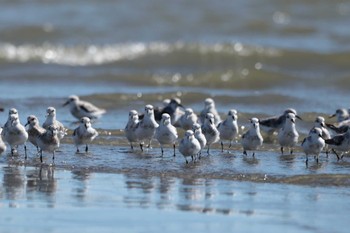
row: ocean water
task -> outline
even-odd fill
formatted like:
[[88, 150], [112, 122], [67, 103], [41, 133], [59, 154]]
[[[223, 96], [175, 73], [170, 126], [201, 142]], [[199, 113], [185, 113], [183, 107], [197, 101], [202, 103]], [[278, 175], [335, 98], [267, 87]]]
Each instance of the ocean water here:
[[[329, 116], [338, 108], [349, 108], [350, 66], [350, 31], [347, 26], [350, 19], [350, 2], [342, 0], [330, 1], [224, 0], [162, 1], [158, 0], [132, 1], [93, 0], [83, 1], [3, 0], [0, 9], [0, 106], [6, 110], [0, 114], [0, 126], [6, 122], [8, 108], [16, 107], [24, 124], [28, 115], [35, 114], [43, 123], [47, 106], [56, 107], [59, 120], [68, 126], [70, 135], [76, 124], [68, 109], [62, 106], [68, 96], [74, 94], [108, 111], [95, 125], [101, 135], [91, 146], [89, 155], [75, 153], [75, 148], [69, 135], [64, 139], [53, 166], [50, 154], [45, 154], [44, 166], [40, 164], [34, 148], [29, 146], [29, 160], [24, 160], [21, 147], [20, 156], [12, 158], [7, 152], [1, 155], [0, 188], [0, 209], [2, 216], [0, 228], [6, 232], [31, 231], [35, 232], [90, 231], [101, 229], [107, 232], [116, 229], [132, 232], [149, 231], [157, 232], [167, 225], [169, 231], [183, 230], [216, 232], [225, 230], [247, 232], [266, 230], [284, 230], [290, 232], [345, 232], [349, 189], [349, 157], [337, 162], [335, 155], [321, 155], [320, 165], [310, 159], [310, 166], [306, 168], [304, 154], [297, 147], [295, 155], [281, 156], [277, 145], [272, 142], [266, 143], [254, 158], [244, 156], [238, 140], [229, 152], [221, 153], [217, 143], [211, 155], [194, 164], [186, 165], [180, 154], [174, 158], [167, 147], [165, 156], [161, 159], [159, 145], [153, 141], [153, 148], [144, 153], [137, 150], [131, 152], [123, 133], [130, 109], [141, 111], [147, 103], [160, 107], [164, 98], [179, 97], [183, 105], [200, 112], [205, 98], [212, 96], [222, 117], [232, 108], [238, 109], [240, 126], [247, 125], [251, 117], [263, 117], [279, 114], [289, 107], [295, 108], [304, 120], [297, 123], [301, 141], [312, 125], [316, 115], [324, 116], [327, 122], [334, 122]], [[67, 221], [67, 212], [75, 213], [75, 220]], [[126, 217], [140, 222], [140, 226], [126, 222]], [[43, 219], [49, 220], [43, 225], [32, 224]], [[106, 214], [96, 216], [105, 207]], [[61, 221], [68, 222], [62, 230]], [[32, 221], [26, 221], [29, 214]]]

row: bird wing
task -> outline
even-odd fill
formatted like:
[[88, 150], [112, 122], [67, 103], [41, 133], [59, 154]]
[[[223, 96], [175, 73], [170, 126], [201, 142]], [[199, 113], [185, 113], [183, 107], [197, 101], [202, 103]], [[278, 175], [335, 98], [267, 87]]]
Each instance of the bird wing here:
[[88, 102], [82, 101], [80, 101], [79, 106], [82, 109], [86, 112], [91, 113], [99, 111], [105, 111], [102, 109], [100, 109], [94, 105]]
[[264, 125], [262, 126], [271, 127], [273, 128], [277, 125], [281, 125], [283, 122], [283, 116], [275, 116], [271, 117], [259, 120], [259, 124]]
[[326, 126], [332, 130], [339, 134], [344, 133], [346, 132], [349, 127], [348, 125], [338, 126], [337, 126], [333, 124], [326, 123]]
[[330, 139], [325, 140], [326, 144], [334, 145], [338, 146], [341, 145], [345, 138], [344, 134], [340, 134], [342, 135], [337, 135]]

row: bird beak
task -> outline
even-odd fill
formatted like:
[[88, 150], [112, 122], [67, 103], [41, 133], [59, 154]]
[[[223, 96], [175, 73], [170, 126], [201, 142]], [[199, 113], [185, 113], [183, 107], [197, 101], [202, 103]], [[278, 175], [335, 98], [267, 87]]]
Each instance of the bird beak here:
[[334, 115], [330, 115], [329, 118], [332, 118], [336, 116], [336, 114], [332, 114]]
[[28, 121], [27, 122], [25, 125], [25, 127], [31, 123]]
[[324, 125], [323, 121], [320, 125], [323, 127], [325, 127], [325, 123]]
[[292, 117], [291, 122], [295, 123], [295, 118], [294, 120]]
[[209, 120], [210, 124], [213, 124], [212, 120], [210, 118]]
[[63, 107], [69, 104], [69, 100], [67, 100], [63, 105]]
[[298, 118], [300, 120], [304, 120], [300, 117], [301, 116], [295, 115], [297, 119]]
[[84, 124], [85, 128], [87, 129], [88, 128], [87, 124]]

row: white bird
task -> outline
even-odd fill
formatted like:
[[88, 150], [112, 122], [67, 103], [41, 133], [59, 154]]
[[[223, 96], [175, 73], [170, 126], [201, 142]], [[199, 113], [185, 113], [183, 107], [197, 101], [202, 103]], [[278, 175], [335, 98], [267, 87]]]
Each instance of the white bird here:
[[329, 116], [331, 118], [335, 117], [337, 118], [337, 122], [339, 123], [343, 121], [348, 120], [350, 119], [350, 116], [348, 110], [347, 110], [343, 108], [339, 108], [341, 109], [337, 109], [335, 113]]
[[[315, 128], [320, 128], [322, 132], [322, 137], [324, 140], [332, 138], [330, 133], [326, 127], [326, 125], [324, 117], [320, 116], [317, 116], [314, 123], [314, 127], [310, 130], [313, 130]], [[328, 157], [329, 150], [328, 152], [328, 147], [327, 144], [324, 148], [327, 155]]]
[[134, 142], [138, 142], [138, 138], [136, 132], [136, 130], [139, 120], [138, 112], [135, 110], [130, 110], [129, 113], [129, 118], [126, 126], [125, 127], [125, 135], [130, 144], [132, 151], [133, 149], [133, 144]]
[[0, 155], [4, 152], [6, 151], [6, 144], [3, 142], [1, 134], [2, 132], [2, 127], [0, 127]]
[[73, 135], [73, 139], [75, 144], [77, 148], [77, 151], [75, 152], [79, 153], [79, 146], [84, 144], [86, 145], [85, 150], [85, 152], [88, 152], [88, 144], [92, 142], [98, 135], [98, 132], [92, 127], [90, 119], [87, 117], [82, 117], [80, 121], [80, 125], [74, 130]]
[[69, 105], [71, 114], [78, 119], [80, 119], [83, 117], [87, 117], [91, 119], [93, 119], [100, 118], [105, 112], [106, 114], [106, 110], [102, 109], [101, 109], [90, 103], [89, 102], [80, 100], [78, 96], [74, 95], [70, 95], [68, 99], [63, 105], [64, 106]]
[[138, 123], [136, 130], [137, 137], [139, 138], [141, 151], [142, 150], [143, 152], [143, 146], [145, 141], [149, 142], [148, 147], [152, 146], [151, 145], [151, 142], [155, 134], [156, 128], [159, 126], [154, 117], [154, 110], [152, 105], [146, 105], [145, 107], [145, 111], [143, 119]]
[[[325, 143], [328, 144], [328, 145], [336, 155], [338, 159], [338, 160], [342, 158], [343, 158], [343, 154], [344, 152], [348, 152], [350, 149], [350, 127], [348, 127], [346, 132], [342, 134], [339, 134], [335, 136], [330, 139], [325, 140]], [[342, 152], [341, 153], [339, 156], [338, 152]]]
[[247, 151], [253, 151], [253, 157], [255, 154], [255, 150], [257, 150], [263, 143], [263, 138], [260, 132], [259, 121], [257, 118], [252, 118], [250, 121], [251, 124], [249, 130], [245, 133], [242, 136], [241, 145], [242, 143], [243, 150], [243, 154], [246, 155], [247, 155]]
[[7, 128], [11, 126], [11, 115], [16, 115], [18, 118], [18, 113], [17, 109], [13, 108], [12, 107], [9, 111], [8, 116], [8, 118], [5, 124], [4, 123], [4, 127], [3, 127], [6, 132], [6, 128]]
[[58, 131], [56, 127], [54, 125], [50, 125], [45, 132], [41, 134], [37, 137], [37, 144], [40, 149], [40, 158], [41, 164], [43, 161], [43, 157], [42, 159], [43, 151], [47, 152], [52, 153], [52, 159], [54, 163], [55, 157], [55, 151], [59, 149], [60, 144], [60, 140], [58, 135]]
[[281, 147], [281, 152], [283, 155], [284, 151], [284, 147], [288, 147], [290, 148], [290, 152], [292, 155], [294, 146], [296, 145], [298, 141], [299, 135], [296, 129], [295, 123], [295, 119], [296, 117], [294, 113], [288, 113], [286, 116], [285, 122], [283, 127], [280, 130], [278, 136], [278, 141]]
[[27, 122], [24, 127], [28, 126], [27, 132], [28, 134], [28, 139], [37, 149], [39, 152], [39, 148], [37, 142], [37, 137], [42, 134], [46, 132], [46, 129], [45, 129], [39, 125], [39, 121], [37, 117], [33, 115], [31, 115], [27, 117]]
[[201, 154], [201, 152], [205, 147], [207, 143], [206, 137], [205, 136], [202, 132], [201, 126], [197, 123], [196, 122], [193, 126], [192, 130], [193, 130], [195, 138], [199, 141], [201, 148], [200, 153], [199, 151], [198, 156], [202, 155]]
[[211, 113], [207, 113], [207, 115], [203, 125], [202, 126], [202, 131], [207, 141], [207, 145], [208, 147], [207, 152], [209, 155], [209, 152], [211, 144], [216, 143], [220, 138], [219, 136], [220, 134], [214, 122], [214, 115]]
[[158, 141], [159, 142], [161, 147], [161, 152], [163, 156], [163, 146], [167, 144], [169, 144], [173, 145], [174, 153], [173, 155], [175, 156], [175, 152], [176, 146], [175, 144], [178, 137], [178, 134], [176, 129], [171, 123], [171, 119], [169, 114], [165, 113], [163, 113], [162, 116], [162, 118], [158, 128], [156, 130], [155, 136]]
[[181, 139], [179, 146], [179, 150], [180, 152], [184, 157], [186, 161], [187, 164], [188, 162], [187, 157], [191, 157], [193, 161], [195, 157], [200, 151], [201, 150], [201, 146], [198, 140], [195, 138], [192, 130], [187, 130], [183, 139]]
[[211, 98], [206, 98], [204, 102], [204, 109], [201, 111], [200, 116], [200, 120], [202, 124], [204, 124], [207, 114], [208, 113], [212, 113], [214, 117], [214, 124], [217, 125], [221, 122], [221, 118], [216, 109], [214, 100]]
[[297, 118], [301, 120], [303, 119], [297, 114], [296, 110], [292, 108], [287, 108], [281, 115], [269, 117], [264, 119], [260, 119], [259, 122], [261, 130], [265, 132], [270, 136], [275, 132], [278, 131], [284, 126], [286, 118], [289, 113], [293, 113], [295, 116]]
[[319, 155], [325, 145], [325, 141], [322, 137], [322, 130], [319, 128], [313, 128], [310, 132], [308, 136], [304, 139], [301, 145], [306, 156], [306, 165], [308, 165], [308, 155], [312, 155], [316, 156], [316, 161], [318, 164], [319, 160]]
[[56, 119], [56, 109], [53, 107], [48, 107], [46, 113], [47, 111], [46, 118], [46, 119], [42, 126], [43, 128], [48, 129], [49, 126], [53, 125], [58, 131], [58, 135], [60, 140], [63, 139], [64, 136], [67, 135], [67, 130], [61, 122]]
[[237, 116], [237, 112], [235, 109], [231, 109], [228, 113], [227, 118], [218, 125], [218, 131], [220, 132], [220, 136], [222, 152], [223, 152], [223, 148], [224, 146], [223, 142], [224, 140], [228, 140], [230, 142], [229, 147], [230, 149], [232, 145], [232, 141], [237, 137], [239, 130], [237, 121], [238, 117]]
[[193, 125], [198, 122], [198, 116], [194, 113], [192, 108], [186, 108], [185, 110], [185, 114], [181, 116], [180, 120], [179, 118], [179, 123], [180, 127], [186, 130], [192, 129]]
[[[18, 113], [17, 109], [13, 108], [12, 107], [9, 111], [8, 116], [8, 118], [6, 122], [3, 127], [2, 129], [1, 127], [1, 135], [4, 135], [8, 133], [6, 132], [8, 132], [11, 125], [11, 115], [14, 115], [18, 117]], [[5, 146], [5, 150], [6, 148], [6, 144], [4, 144]], [[1, 136], [2, 138], [5, 136]], [[4, 140], [3, 138], [2, 140]]]
[[26, 131], [25, 127], [21, 124], [19, 119], [18, 114], [12, 114], [11, 116], [10, 114], [10, 119], [9, 124], [5, 124], [6, 128], [4, 127], [2, 132], [2, 136], [3, 140], [9, 144], [11, 148], [11, 152], [12, 156], [16, 152], [19, 145], [24, 145], [25, 155], [25, 160], [27, 157], [26, 146], [26, 142], [28, 138], [28, 134]]

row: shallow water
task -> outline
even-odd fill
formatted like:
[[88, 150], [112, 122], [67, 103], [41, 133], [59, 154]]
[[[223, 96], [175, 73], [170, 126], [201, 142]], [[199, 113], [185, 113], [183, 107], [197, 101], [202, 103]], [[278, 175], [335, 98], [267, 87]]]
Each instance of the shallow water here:
[[[297, 0], [288, 2], [251, 0], [221, 1], [201, 0], [173, 2], [150, 0], [135, 3], [131, 1], [41, 1], [2, 1], [0, 12], [0, 100], [0, 107], [6, 108], [0, 115], [0, 126], [6, 121], [8, 108], [18, 108], [22, 124], [30, 114], [38, 115], [40, 122], [44, 121], [46, 108], [51, 105], [57, 108], [58, 119], [68, 127], [71, 134], [76, 125], [68, 110], [62, 106], [68, 96], [74, 94], [107, 110], [106, 114], [93, 124], [101, 134], [91, 146], [89, 155], [76, 154], [69, 135], [64, 139], [53, 166], [51, 156], [45, 153], [44, 165], [40, 164], [34, 148], [29, 145], [29, 158], [25, 162], [22, 149], [19, 156], [11, 157], [7, 152], [0, 156], [2, 182], [0, 188], [1, 212], [0, 229], [5, 232], [31, 231], [35, 232], [112, 231], [116, 229], [132, 232], [158, 232], [160, 228], [169, 231], [213, 232], [230, 231], [250, 232], [262, 229], [293, 232], [343, 232], [347, 227], [349, 180], [349, 157], [337, 162], [335, 155], [321, 155], [320, 165], [310, 158], [309, 167], [305, 167], [305, 157], [298, 146], [294, 155], [281, 156], [277, 144], [267, 141], [254, 158], [244, 157], [238, 141], [230, 152], [221, 153], [217, 144], [209, 156], [204, 156], [200, 161], [186, 165], [180, 153], [173, 159], [169, 147], [162, 159], [157, 142], [152, 143], [154, 148], [144, 153], [130, 150], [122, 132], [130, 109], [141, 111], [147, 103], [160, 106], [164, 98], [179, 97], [185, 107], [190, 107], [199, 113], [206, 97], [213, 97], [223, 118], [231, 107], [239, 111], [239, 125], [246, 126], [251, 117], [262, 117], [279, 114], [288, 107], [294, 107], [305, 121], [296, 121], [301, 141], [312, 125], [316, 115], [326, 116], [326, 122], [335, 122], [327, 117], [341, 107], [348, 108], [350, 76], [349, 59], [350, 51], [348, 23], [350, 19], [350, 4], [344, 0], [328, 1]], [[105, 209], [107, 214], [95, 214]], [[41, 225], [32, 222], [46, 222]]]
[[[166, 230], [168, 232], [177, 232], [181, 230], [189, 230], [193, 232], [213, 232], [224, 231], [257, 232], [262, 230], [271, 231], [279, 230], [282, 226], [288, 232], [347, 232], [341, 228], [347, 221], [348, 206], [344, 204], [350, 194], [349, 187], [335, 188], [302, 186], [245, 182], [234, 182], [226, 180], [193, 177], [181, 178], [167, 176], [157, 176], [135, 173], [114, 174], [93, 172], [83, 169], [63, 170], [48, 166], [34, 167], [12, 166], [2, 165], [0, 171], [2, 179], [1, 196], [1, 208], [2, 216], [0, 220], [2, 232], [71, 232], [80, 231], [93, 232], [97, 230], [104, 232], [112, 232], [117, 229], [129, 232], [152, 231]], [[336, 213], [329, 214], [331, 209], [336, 209]]]

